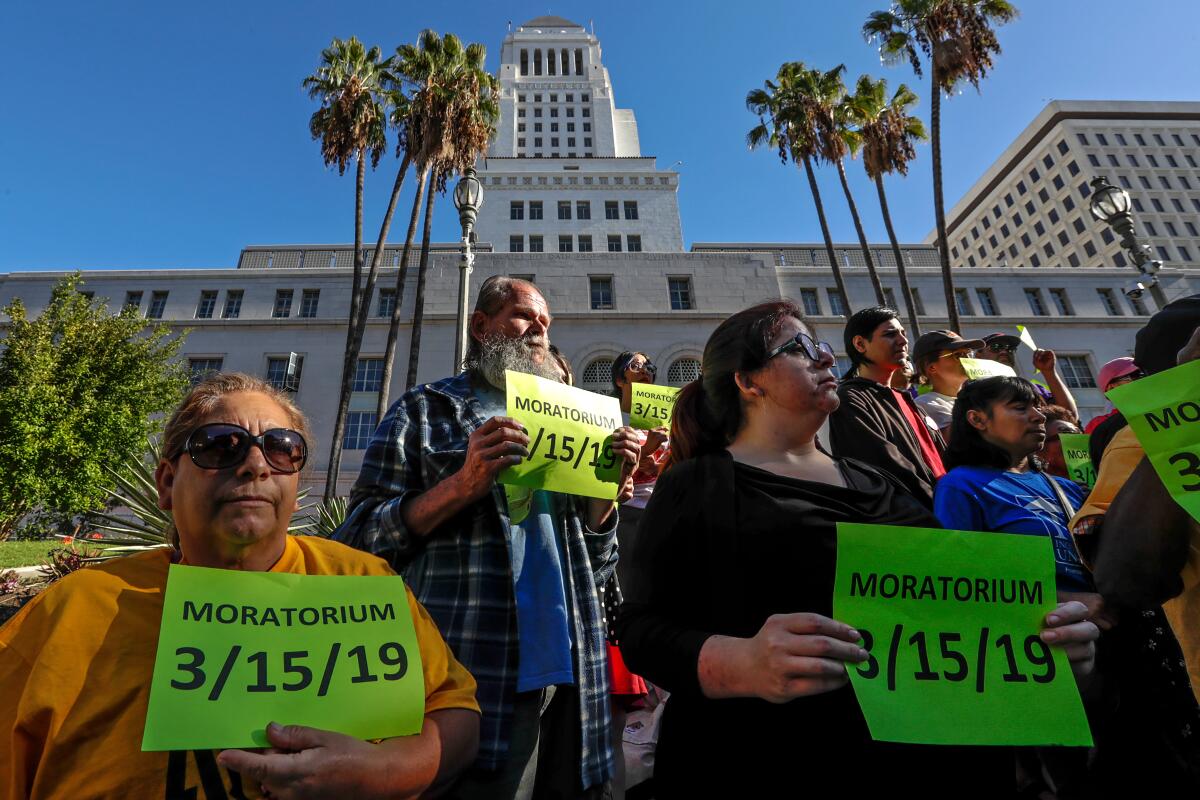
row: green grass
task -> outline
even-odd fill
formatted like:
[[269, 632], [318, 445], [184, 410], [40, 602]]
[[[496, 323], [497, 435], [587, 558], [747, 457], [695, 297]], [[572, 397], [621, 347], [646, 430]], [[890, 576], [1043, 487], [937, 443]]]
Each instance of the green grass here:
[[46, 540], [42, 541], [10, 541], [0, 542], [0, 570], [18, 567], [35, 566], [42, 564], [49, 549], [61, 545], [61, 540]]

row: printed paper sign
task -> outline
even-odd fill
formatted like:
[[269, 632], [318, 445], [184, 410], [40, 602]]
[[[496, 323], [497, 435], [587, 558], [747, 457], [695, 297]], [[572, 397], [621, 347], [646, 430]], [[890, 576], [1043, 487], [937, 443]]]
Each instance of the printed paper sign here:
[[1071, 480], [1091, 488], [1095, 485], [1096, 475], [1089, 453], [1090, 434], [1067, 434], [1059, 434], [1063, 455]]
[[1036, 352], [1038, 348], [1028, 328], [1023, 325], [1016, 325], [1021, 342]]
[[1195, 519], [1200, 521], [1200, 424], [1200, 361], [1193, 361], [1112, 389], [1106, 395], [1125, 417], [1155, 469], [1174, 499]]
[[671, 418], [675, 400], [680, 388], [643, 383], [632, 383], [630, 423], [632, 427], [645, 430], [670, 426]]
[[621, 464], [611, 448], [612, 433], [622, 424], [619, 402], [615, 399], [523, 373], [507, 371], [507, 413], [526, 427], [530, 440], [528, 457], [519, 464], [505, 469], [498, 475], [498, 483], [611, 500], [617, 497]]
[[1015, 371], [1006, 365], [999, 362], [984, 359], [964, 358], [959, 359], [969, 379], [979, 379], [998, 376], [1016, 377]]
[[270, 722], [304, 725], [344, 733], [363, 740], [417, 734], [423, 725], [425, 693], [421, 659], [404, 585], [397, 576], [316, 576], [217, 569], [172, 565], [169, 572], [142, 747], [146, 751], [268, 747], [264, 727]]
[[1091, 745], [1091, 737], [1083, 706], [1064, 650], [1046, 645], [1039, 637], [1045, 615], [1056, 606], [1054, 555], [1049, 537], [839, 523], [834, 617], [857, 628], [871, 657], [864, 663], [847, 667], [851, 682], [873, 738], [884, 741], [931, 744], [1010, 745]]

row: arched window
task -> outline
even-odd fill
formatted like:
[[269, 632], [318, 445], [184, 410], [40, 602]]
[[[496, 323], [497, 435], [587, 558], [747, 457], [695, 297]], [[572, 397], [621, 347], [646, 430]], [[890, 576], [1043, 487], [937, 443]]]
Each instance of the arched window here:
[[580, 76], [583, 75], [583, 58], [581, 49], [577, 49], [574, 51], [575, 57], [575, 74]]
[[526, 76], [529, 74], [529, 56], [527, 48], [520, 51], [520, 76]]
[[569, 52], [565, 47], [561, 51], [561, 74], [568, 77], [571, 73]]
[[552, 76], [556, 75], [557, 57], [556, 51], [551, 48], [546, 51], [546, 58], [547, 74]]
[[614, 395], [614, 390], [612, 384], [612, 367], [615, 359], [608, 357], [601, 357], [593, 360], [587, 364], [578, 383], [579, 388], [605, 395]]
[[667, 373], [667, 384], [674, 387], [680, 387], [698, 378], [701, 370], [701, 363], [698, 359], [687, 357], [675, 360], [669, 367]]
[[542, 51], [539, 49], [534, 49], [534, 75], [542, 75]]

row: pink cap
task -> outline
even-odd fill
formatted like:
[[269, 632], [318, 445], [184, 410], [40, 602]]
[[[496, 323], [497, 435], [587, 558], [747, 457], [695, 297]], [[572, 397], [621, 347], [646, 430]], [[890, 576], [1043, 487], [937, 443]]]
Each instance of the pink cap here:
[[1122, 357], [1106, 362], [1099, 372], [1098, 383], [1102, 391], [1107, 391], [1111, 382], [1139, 370], [1133, 358], [1127, 357]]

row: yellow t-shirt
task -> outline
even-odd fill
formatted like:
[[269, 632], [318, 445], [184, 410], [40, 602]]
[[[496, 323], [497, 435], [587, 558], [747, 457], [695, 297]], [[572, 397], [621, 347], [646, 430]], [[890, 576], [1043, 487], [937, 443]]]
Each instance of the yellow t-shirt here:
[[[141, 752], [141, 745], [171, 551], [162, 549], [110, 561], [73, 573], [31, 601], [21, 612], [0, 628], [0, 729], [8, 738], [0, 743], [0, 798], [260, 798], [259, 786], [217, 766], [215, 751]], [[409, 591], [408, 598], [420, 651], [426, 691], [426, 713], [445, 708], [480, 710], [475, 699], [476, 682], [449, 650], [432, 619]], [[270, 571], [309, 575], [394, 575], [383, 560], [337, 543], [313, 537], [288, 537], [283, 555]]]

